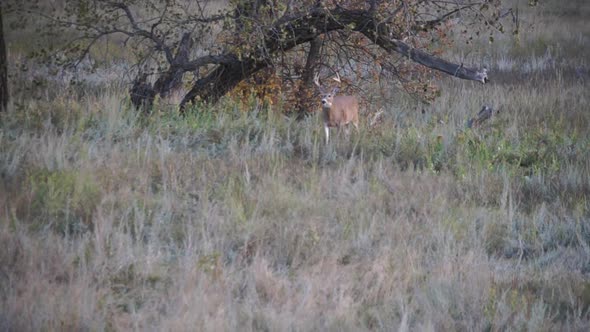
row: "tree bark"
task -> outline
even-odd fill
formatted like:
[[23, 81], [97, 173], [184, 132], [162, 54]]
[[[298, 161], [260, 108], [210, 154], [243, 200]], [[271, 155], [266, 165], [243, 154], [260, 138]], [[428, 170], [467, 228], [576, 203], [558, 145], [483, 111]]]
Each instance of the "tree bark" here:
[[139, 73], [133, 82], [132, 86], [129, 92], [132, 105], [137, 109], [147, 113], [151, 111], [153, 104], [154, 99], [156, 94], [154, 89], [151, 84], [147, 80], [147, 75], [143, 73]]
[[310, 103], [309, 98], [312, 94], [313, 84], [313, 78], [318, 62], [320, 59], [320, 53], [322, 44], [322, 40], [319, 38], [315, 38], [310, 43], [310, 48], [309, 48], [305, 65], [302, 75], [302, 81], [298, 93], [296, 110], [298, 119], [303, 118], [306, 114], [310, 113]]
[[265, 62], [249, 61], [240, 61], [237, 59], [232, 63], [218, 66], [215, 70], [205, 77], [197, 81], [185, 96], [181, 102], [180, 107], [181, 112], [185, 112], [184, 111], [189, 102], [193, 102], [198, 99], [207, 102], [215, 103], [224, 95], [233, 89], [239, 82], [269, 65]]
[[182, 67], [183, 64], [188, 63], [190, 51], [192, 47], [192, 39], [190, 33], [185, 33], [181, 39], [178, 48], [171, 65], [170, 69], [155, 82], [154, 87], [155, 92], [163, 97], [165, 97], [173, 90], [181, 86], [183, 76], [186, 71]]
[[7, 56], [4, 37], [2, 17], [2, 7], [0, 4], [0, 111], [6, 110], [8, 104], [9, 96], [8, 91], [7, 68]]
[[477, 81], [484, 83], [488, 82], [487, 69], [483, 68], [479, 70], [464, 67], [463, 64], [458, 65], [429, 54], [421, 50], [412, 47], [402, 41], [385, 37], [390, 35], [386, 25], [377, 27], [368, 27], [360, 31], [368, 38], [371, 39], [379, 46], [389, 52], [395, 52], [404, 55], [413, 61], [429, 68], [437, 70], [458, 78]]
[[132, 86], [129, 92], [131, 97], [131, 102], [135, 108], [148, 112], [151, 110], [155, 97], [158, 95], [165, 97], [173, 90], [179, 87], [182, 83], [183, 74], [187, 71], [184, 67], [189, 61], [189, 56], [192, 45], [192, 39], [190, 33], [185, 33], [181, 39], [176, 52], [173, 58], [169, 68], [164, 74], [163, 72], [153, 85], [147, 82], [147, 76], [143, 73], [139, 73]]

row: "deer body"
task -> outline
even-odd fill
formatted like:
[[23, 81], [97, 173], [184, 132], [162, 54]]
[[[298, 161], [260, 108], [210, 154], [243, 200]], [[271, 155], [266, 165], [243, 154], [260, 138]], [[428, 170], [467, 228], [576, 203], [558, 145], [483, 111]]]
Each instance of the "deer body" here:
[[358, 114], [359, 110], [359, 104], [357, 98], [353, 96], [334, 96], [329, 94], [322, 98], [323, 111], [322, 111], [324, 127], [327, 144], [329, 140], [329, 129], [335, 127], [339, 129], [352, 123], [355, 127], [358, 132], [359, 116]]
[[[317, 75], [314, 81], [322, 93], [322, 97], [321, 101], [322, 105], [322, 114], [326, 141], [326, 145], [329, 141], [329, 129], [335, 127], [340, 130], [342, 127], [352, 123], [358, 132], [359, 126], [359, 104], [358, 99], [354, 96], [348, 96], [344, 95], [338, 96], [336, 94], [339, 88], [335, 88], [330, 92], [326, 93], [322, 88], [320, 84]], [[340, 82], [339, 75], [336, 81]]]

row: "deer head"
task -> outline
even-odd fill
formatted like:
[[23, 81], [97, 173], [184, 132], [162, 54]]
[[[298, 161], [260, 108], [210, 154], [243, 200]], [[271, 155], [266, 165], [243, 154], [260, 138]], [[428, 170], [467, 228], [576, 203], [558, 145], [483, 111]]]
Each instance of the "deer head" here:
[[[338, 87], [335, 87], [331, 90], [327, 90], [323, 88], [319, 81], [319, 74], [314, 75], [314, 82], [318, 88], [321, 94], [322, 113], [326, 140], [326, 145], [329, 141], [329, 131], [330, 127], [335, 127], [340, 128], [351, 123], [355, 126], [355, 127], [358, 132], [359, 114], [358, 116], [359, 108], [358, 99], [354, 96], [340, 95], [336, 95], [339, 89]], [[336, 77], [332, 78], [335, 82], [341, 83], [340, 77], [338, 73], [336, 73]]]

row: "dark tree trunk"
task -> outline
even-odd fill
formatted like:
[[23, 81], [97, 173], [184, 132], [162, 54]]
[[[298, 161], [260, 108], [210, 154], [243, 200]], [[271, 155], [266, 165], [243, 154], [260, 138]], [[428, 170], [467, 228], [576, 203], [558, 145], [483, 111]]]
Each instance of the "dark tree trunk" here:
[[262, 69], [267, 67], [267, 63], [252, 61], [240, 61], [236, 58], [234, 63], [219, 66], [211, 73], [205, 77], [197, 81], [183, 99], [180, 105], [181, 112], [185, 112], [184, 111], [189, 102], [193, 102], [197, 99], [208, 103], [215, 103], [223, 96], [230, 91], [239, 83], [244, 79], [252, 75]]
[[302, 81], [298, 92], [296, 109], [298, 118], [301, 119], [307, 114], [311, 113], [311, 109], [313, 104], [309, 97], [313, 95], [313, 79], [320, 56], [322, 42], [320, 38], [315, 38], [310, 43], [310, 47], [307, 56], [305, 67], [302, 76]]
[[155, 93], [165, 97], [173, 90], [176, 89], [182, 85], [182, 79], [185, 72], [184, 68], [182, 68], [182, 64], [189, 62], [189, 56], [192, 45], [192, 39], [190, 33], [185, 33], [182, 38], [178, 46], [178, 49], [175, 55], [169, 70], [164, 74], [155, 82], [154, 87]]
[[3, 30], [2, 15], [2, 9], [0, 4], [0, 111], [6, 110], [8, 104], [9, 96], [8, 91], [7, 68], [7, 57], [4, 36]]
[[149, 112], [151, 110], [155, 96], [155, 92], [152, 86], [147, 80], [147, 75], [140, 73], [134, 81], [132, 86], [129, 92], [132, 105], [137, 109], [145, 112]]
[[192, 45], [192, 39], [190, 33], [185, 33], [180, 42], [176, 53], [168, 70], [157, 79], [153, 86], [148, 82], [146, 74], [140, 73], [134, 82], [129, 92], [131, 97], [131, 102], [135, 108], [148, 112], [150, 111], [153, 105], [154, 98], [158, 95], [165, 97], [173, 90], [181, 86], [183, 76], [186, 71], [183, 67], [189, 60], [189, 56]]

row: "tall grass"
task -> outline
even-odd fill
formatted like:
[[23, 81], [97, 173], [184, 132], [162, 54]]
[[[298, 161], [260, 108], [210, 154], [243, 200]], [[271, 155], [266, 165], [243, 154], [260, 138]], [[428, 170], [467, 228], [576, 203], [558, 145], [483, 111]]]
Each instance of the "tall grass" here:
[[[382, 121], [372, 128], [364, 121], [358, 134], [336, 136], [329, 146], [325, 146], [319, 117], [294, 122], [279, 111], [255, 104], [245, 113], [230, 99], [214, 106], [197, 105], [182, 118], [163, 104], [148, 117], [133, 112], [120, 88], [75, 94], [57, 90], [35, 99], [21, 95], [0, 121], [0, 329], [5, 330], [522, 330], [587, 330], [590, 326], [590, 148], [587, 64], [576, 62], [582, 76], [571, 78], [567, 48], [555, 64], [541, 71], [524, 72], [519, 66], [506, 69], [506, 79], [487, 85], [444, 79], [442, 95], [422, 113], [415, 109], [423, 107], [407, 99], [385, 109]], [[502, 112], [478, 128], [466, 129], [466, 122], [486, 103]], [[532, 54], [505, 54], [494, 63], [509, 59], [522, 63], [533, 61]]]

